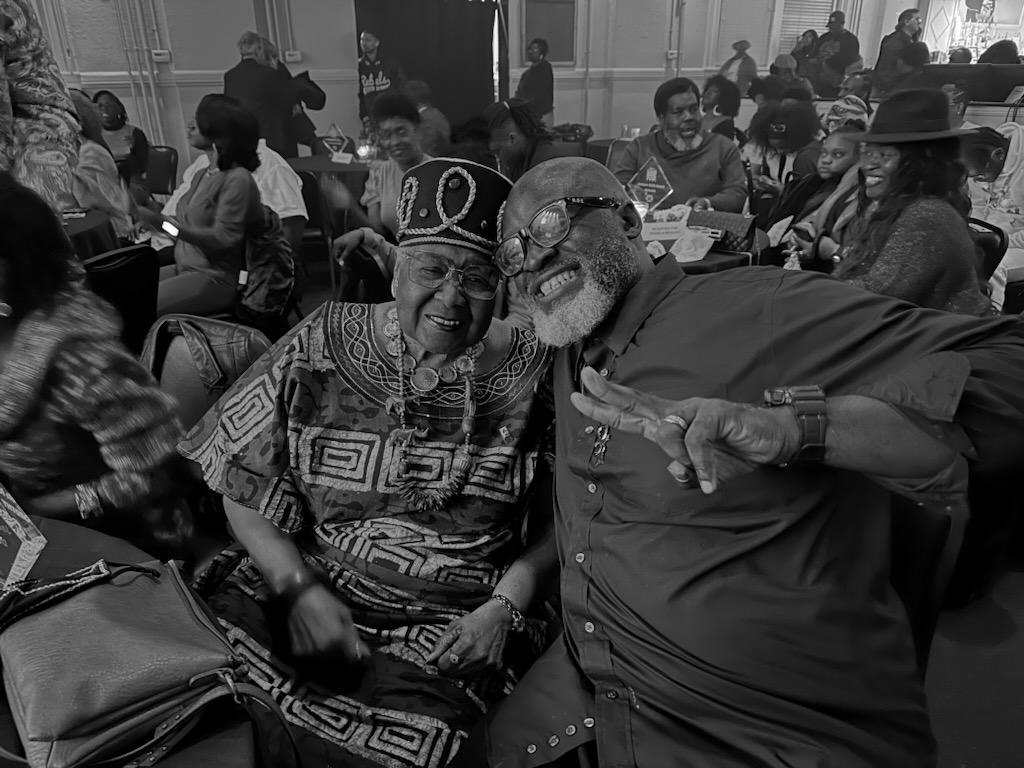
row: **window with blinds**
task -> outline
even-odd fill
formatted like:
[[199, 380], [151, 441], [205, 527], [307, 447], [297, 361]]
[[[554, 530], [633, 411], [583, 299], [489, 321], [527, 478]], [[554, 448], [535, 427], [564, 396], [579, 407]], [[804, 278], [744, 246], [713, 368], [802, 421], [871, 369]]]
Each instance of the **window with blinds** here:
[[733, 55], [732, 44], [736, 41], [744, 39], [751, 43], [750, 55], [759, 63], [766, 61], [768, 55], [774, 3], [770, 0], [719, 0], [717, 11], [717, 39], [708, 64], [719, 65]]
[[780, 53], [788, 53], [793, 49], [802, 33], [808, 29], [816, 30], [820, 37], [826, 30], [826, 23], [829, 15], [835, 6], [834, 0], [784, 0], [782, 11], [781, 31], [778, 49]]

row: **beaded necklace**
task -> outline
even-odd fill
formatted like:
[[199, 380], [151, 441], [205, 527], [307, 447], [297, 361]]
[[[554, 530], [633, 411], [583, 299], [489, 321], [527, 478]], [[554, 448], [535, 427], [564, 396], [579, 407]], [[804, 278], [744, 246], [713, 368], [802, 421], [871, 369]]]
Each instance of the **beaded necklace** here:
[[[414, 508], [431, 511], [441, 509], [463, 490], [468, 480], [471, 463], [471, 438], [475, 425], [476, 409], [474, 379], [477, 361], [484, 348], [482, 341], [467, 348], [459, 357], [436, 370], [425, 366], [416, 366], [416, 361], [408, 352], [395, 307], [387, 311], [384, 333], [387, 339], [386, 349], [395, 359], [398, 376], [399, 389], [397, 397], [389, 398], [387, 410], [396, 412], [399, 419], [399, 427], [391, 431], [391, 438], [396, 447], [395, 458], [398, 468], [399, 483], [402, 495]], [[407, 404], [436, 389], [440, 382], [454, 383], [461, 374], [464, 380], [464, 406], [461, 424], [464, 440], [455, 452], [448, 478], [442, 485], [432, 488], [423, 488], [411, 473], [408, 458], [409, 449], [416, 439], [426, 439], [430, 428], [409, 427], [407, 419]], [[406, 390], [406, 375], [410, 371], [410, 377], [411, 393]]]

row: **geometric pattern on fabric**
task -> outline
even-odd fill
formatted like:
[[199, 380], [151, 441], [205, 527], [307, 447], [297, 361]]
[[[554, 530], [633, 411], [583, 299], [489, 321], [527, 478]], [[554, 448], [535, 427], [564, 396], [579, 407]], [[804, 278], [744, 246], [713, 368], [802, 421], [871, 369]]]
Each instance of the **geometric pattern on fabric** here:
[[373, 477], [380, 450], [381, 439], [378, 434], [320, 427], [309, 427], [303, 430], [298, 440], [298, 460], [297, 475], [306, 483], [323, 485], [338, 489], [356, 491], [370, 491], [373, 486]]

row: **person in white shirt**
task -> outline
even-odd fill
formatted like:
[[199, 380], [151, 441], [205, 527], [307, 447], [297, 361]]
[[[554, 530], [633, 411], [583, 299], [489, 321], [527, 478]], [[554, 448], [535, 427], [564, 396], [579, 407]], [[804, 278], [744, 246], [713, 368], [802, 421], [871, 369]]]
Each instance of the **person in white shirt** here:
[[[296, 242], [292, 236], [294, 232], [301, 233], [308, 215], [302, 195], [302, 180], [281, 155], [269, 148], [265, 140], [261, 138], [257, 148], [260, 164], [253, 175], [263, 202], [277, 214], [291, 242]], [[190, 188], [195, 177], [209, 166], [210, 158], [208, 153], [202, 153], [184, 171], [182, 181], [165, 203], [161, 211], [164, 216], [174, 216], [179, 202], [183, 196]], [[150, 245], [158, 251], [173, 245], [173, 241], [163, 233], [147, 233], [150, 237]]]

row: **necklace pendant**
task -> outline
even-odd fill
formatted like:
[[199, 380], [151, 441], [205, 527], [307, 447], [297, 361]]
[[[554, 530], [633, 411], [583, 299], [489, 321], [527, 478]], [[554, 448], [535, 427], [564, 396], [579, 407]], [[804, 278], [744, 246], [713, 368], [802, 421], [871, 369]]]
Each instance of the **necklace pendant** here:
[[455, 365], [444, 365], [439, 370], [439, 376], [441, 381], [447, 384], [454, 383], [458, 377], [458, 372], [454, 366]]
[[391, 338], [386, 342], [385, 346], [388, 353], [394, 357], [398, 358], [404, 353], [404, 345], [402, 342], [401, 338]]
[[436, 370], [426, 367], [419, 367], [414, 370], [410, 378], [411, 384], [414, 390], [422, 394], [428, 393], [434, 390], [438, 386], [440, 379], [440, 374]]

